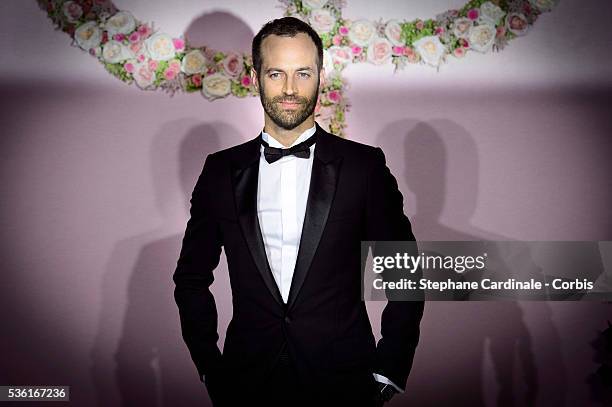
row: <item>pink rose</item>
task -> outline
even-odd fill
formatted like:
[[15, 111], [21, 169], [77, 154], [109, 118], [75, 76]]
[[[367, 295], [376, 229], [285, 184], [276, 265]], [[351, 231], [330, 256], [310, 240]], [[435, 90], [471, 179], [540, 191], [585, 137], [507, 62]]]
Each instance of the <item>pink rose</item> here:
[[149, 36], [152, 32], [152, 31], [149, 26], [145, 24], [138, 27], [137, 31], [141, 37], [145, 38]]
[[243, 59], [240, 55], [233, 53], [228, 53], [223, 62], [223, 67], [225, 72], [228, 76], [233, 78], [237, 78], [243, 69]]
[[108, 33], [107, 31], [103, 31], [101, 42], [101, 44], [106, 44], [104, 43], [108, 42]]
[[200, 74], [196, 74], [191, 77], [191, 82], [192, 82], [194, 86], [199, 87], [202, 85], [202, 78]]
[[121, 42], [125, 39], [125, 35], [120, 33], [118, 33], [114, 35], [113, 38], [115, 41]]
[[164, 75], [165, 79], [170, 80], [174, 79], [176, 77], [177, 73], [175, 70], [169, 68], [164, 71]]
[[69, 21], [74, 22], [78, 20], [82, 15], [83, 11], [80, 5], [79, 5], [74, 2], [71, 1], [64, 4], [64, 14], [68, 17]]
[[171, 60], [168, 65], [168, 69], [175, 71], [177, 74], [180, 70], [180, 61], [179, 61], [175, 59], [173, 60]]
[[424, 22], [422, 20], [418, 20], [415, 25], [416, 29], [421, 30], [424, 28]]
[[469, 10], [466, 17], [473, 21], [477, 20], [480, 14], [478, 9], [476, 8], [472, 8], [474, 9]]
[[338, 32], [339, 30], [339, 34], [343, 36], [347, 36], [349, 33], [349, 28], [345, 26], [340, 26]]
[[436, 27], [434, 31], [435, 36], [436, 35], [439, 35], [445, 32], [445, 31], [444, 27]]
[[403, 46], [393, 46], [392, 49], [394, 55], [403, 55], [405, 51], [405, 47]]
[[143, 62], [145, 61], [146, 57], [144, 54], [141, 54], [137, 55], [137, 61], [142, 63]]
[[470, 45], [468, 40], [463, 38], [462, 38], [458, 40], [458, 44], [462, 47], [465, 48], [469, 48]]
[[334, 45], [338, 46], [340, 45], [342, 41], [342, 37], [339, 35], [335, 35], [332, 39], [333, 46]]
[[140, 51], [142, 47], [142, 43], [134, 43], [129, 46], [131, 47], [129, 47], [132, 52], [136, 54]]
[[131, 33], [128, 38], [131, 43], [135, 43], [139, 41], [140, 39], [140, 35], [136, 30], [135, 32]]
[[184, 50], [185, 46], [185, 41], [179, 38], [173, 38], [172, 40], [175, 50], [180, 51]]
[[464, 57], [466, 53], [466, 49], [462, 47], [457, 47], [453, 52], [454, 56], [458, 58], [460, 58]]
[[247, 75], [246, 75], [242, 77], [241, 82], [242, 86], [247, 87], [249, 87], [251, 84], [251, 78]]
[[154, 71], [157, 69], [158, 65], [158, 61], [154, 60], [149, 60], [148, 65], [149, 70]]
[[327, 93], [328, 100], [336, 104], [340, 102], [341, 98], [342, 98], [340, 92], [336, 90], [333, 90]]
[[352, 47], [351, 45], [351, 52], [355, 55], [360, 55], [362, 53], [363, 49], [363, 48], [357, 45], [353, 45]]
[[135, 67], [133, 63], [132, 63], [129, 62], [124, 64], [124, 68], [127, 72], [132, 73], [135, 71]]
[[418, 62], [419, 58], [419, 56], [415, 51], [414, 49], [410, 47], [406, 47], [404, 54], [407, 58], [409, 62], [413, 63]]
[[496, 36], [499, 37], [503, 37], [505, 35], [506, 31], [506, 29], [504, 25], [497, 27], [497, 32]]

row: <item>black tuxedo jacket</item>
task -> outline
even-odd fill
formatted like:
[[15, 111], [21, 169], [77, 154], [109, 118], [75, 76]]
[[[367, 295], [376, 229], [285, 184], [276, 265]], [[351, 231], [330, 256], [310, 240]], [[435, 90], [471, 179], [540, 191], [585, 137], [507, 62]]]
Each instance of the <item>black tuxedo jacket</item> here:
[[[385, 376], [401, 387], [405, 386], [419, 337], [419, 325], [423, 310], [423, 302], [388, 302], [382, 314], [381, 340], [376, 344], [361, 293], [362, 283], [360, 240], [414, 240], [409, 221], [403, 212], [403, 200], [395, 179], [387, 167], [382, 150], [338, 137], [326, 132], [317, 125], [312, 174], [299, 250], [287, 305], [283, 301], [268, 264], [257, 215], [257, 191], [260, 154], [259, 136], [245, 143], [208, 155], [192, 195], [191, 210], [177, 267], [173, 277], [183, 336], [200, 376], [225, 373], [237, 390], [264, 380], [285, 344], [302, 381], [319, 389], [351, 383], [348, 378], [372, 380], [372, 371]], [[227, 330], [223, 355], [218, 348], [217, 313], [214, 299], [209, 288], [213, 281], [213, 271], [219, 263], [222, 246], [226, 255], [232, 292], [233, 316]]]

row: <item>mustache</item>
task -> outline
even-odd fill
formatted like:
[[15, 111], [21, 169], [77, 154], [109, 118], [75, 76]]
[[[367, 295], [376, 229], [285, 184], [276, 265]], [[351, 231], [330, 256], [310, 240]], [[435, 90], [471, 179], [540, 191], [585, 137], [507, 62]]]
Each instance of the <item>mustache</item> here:
[[273, 102], [278, 103], [284, 103], [282, 102], [289, 103], [296, 103], [303, 104], [307, 103], [308, 99], [307, 98], [299, 97], [293, 97], [289, 98], [281, 96], [277, 96], [272, 99]]

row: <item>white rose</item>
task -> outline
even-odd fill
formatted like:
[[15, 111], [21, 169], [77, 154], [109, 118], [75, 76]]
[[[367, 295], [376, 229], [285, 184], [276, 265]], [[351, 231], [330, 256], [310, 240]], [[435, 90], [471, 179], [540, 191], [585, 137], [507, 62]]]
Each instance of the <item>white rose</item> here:
[[445, 47], [441, 42], [438, 36], [429, 36], [421, 38], [413, 43], [413, 47], [416, 49], [423, 61], [430, 65], [435, 67], [439, 66], [442, 58], [445, 53]]
[[135, 69], [132, 75], [138, 87], [142, 89], [146, 89], [151, 86], [154, 82], [155, 78], [155, 72], [150, 70], [148, 66], [148, 63], [144, 62], [145, 63], [139, 63], [135, 64]]
[[65, 16], [69, 22], [76, 22], [82, 16], [83, 12], [82, 7], [78, 4], [73, 1], [69, 1], [63, 4], [63, 12]]
[[387, 39], [383, 38], [377, 37], [369, 46], [367, 50], [367, 60], [371, 63], [377, 65], [381, 65], [387, 62], [391, 56], [392, 52], [392, 45]]
[[558, 0], [530, 0], [530, 3], [535, 7], [541, 11], [546, 12], [544, 11], [549, 11], [554, 8], [558, 4]]
[[495, 26], [489, 23], [484, 23], [472, 28], [470, 32], [469, 40], [470, 48], [476, 51], [483, 53], [490, 51], [494, 42], [497, 32]]
[[204, 72], [207, 60], [203, 53], [199, 50], [192, 50], [184, 56], [181, 66], [181, 71], [189, 75], [193, 74], [202, 73]]
[[374, 25], [371, 21], [365, 20], [357, 20], [351, 24], [348, 36], [351, 41], [357, 45], [364, 47], [369, 45], [374, 38], [376, 33], [376, 29]]
[[125, 11], [120, 11], [111, 17], [105, 22], [105, 27], [108, 32], [110, 38], [111, 37], [118, 33], [123, 34], [128, 34], [135, 30], [136, 26], [135, 19], [129, 12]]
[[506, 18], [506, 27], [509, 31], [518, 36], [521, 36], [526, 34], [529, 28], [528, 21], [524, 14], [520, 13], [509, 13]]
[[323, 7], [328, 1], [329, 0], [303, 0], [302, 3], [306, 6], [311, 9], [319, 9]]
[[391, 20], [386, 23], [385, 29], [385, 34], [389, 41], [395, 46], [403, 46], [404, 44], [401, 38], [401, 34], [402, 30], [400, 25], [397, 20]]
[[243, 58], [241, 55], [234, 53], [228, 53], [223, 61], [223, 67], [226, 75], [233, 78], [237, 78], [243, 70]]
[[205, 77], [202, 81], [202, 92], [205, 97], [210, 100], [213, 100], [227, 96], [231, 90], [231, 83], [228, 77], [221, 73], [216, 73]]
[[108, 42], [104, 44], [102, 52], [102, 56], [104, 60], [109, 63], [117, 63], [129, 59], [134, 58], [133, 54], [128, 47], [117, 41], [113, 40], [109, 40]]
[[163, 33], [157, 33], [145, 40], [145, 45], [149, 55], [152, 59], [160, 61], [165, 60], [169, 60], [175, 57], [175, 49], [173, 44], [172, 37], [167, 34]]
[[468, 38], [471, 30], [473, 26], [473, 21], [467, 18], [463, 17], [464, 18], [459, 18], [454, 21], [453, 26], [453, 31], [454, 35], [458, 38]]
[[334, 70], [334, 65], [333, 60], [330, 54], [328, 49], [324, 49], [323, 54], [323, 68], [326, 73], [326, 77], [327, 76]]
[[97, 25], [95, 21], [90, 21], [81, 25], [75, 30], [75, 34], [74, 38], [78, 46], [84, 50], [89, 51], [89, 49], [94, 48], [100, 45], [102, 37], [102, 31]]
[[333, 64], [345, 65], [352, 61], [353, 56], [352, 55], [351, 48], [347, 46], [331, 46], [327, 51], [331, 60]]
[[498, 6], [489, 1], [487, 1], [480, 6], [480, 19], [487, 20], [495, 25], [499, 22], [499, 21], [506, 13]]
[[311, 12], [309, 19], [309, 22], [314, 30], [321, 34], [330, 32], [333, 28], [335, 24], [336, 20], [331, 14], [329, 10], [325, 9], [316, 9]]

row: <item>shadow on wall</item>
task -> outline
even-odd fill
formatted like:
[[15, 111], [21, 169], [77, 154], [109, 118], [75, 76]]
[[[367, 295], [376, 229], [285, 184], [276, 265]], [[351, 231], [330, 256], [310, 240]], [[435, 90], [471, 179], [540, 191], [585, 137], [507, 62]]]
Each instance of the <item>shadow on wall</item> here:
[[[180, 251], [183, 233], [159, 238], [162, 232], [153, 231], [120, 241], [116, 245], [110, 257], [102, 288], [102, 303], [95, 342], [91, 352], [91, 375], [96, 388], [99, 406], [117, 405], [178, 406], [208, 405], [205, 386], [197, 378], [197, 372], [181, 335], [178, 310], [174, 301], [172, 277]], [[187, 209], [190, 196], [203, 166], [206, 155], [243, 141], [236, 129], [225, 123], [215, 122], [190, 128], [180, 146], [178, 176]], [[249, 52], [254, 33], [244, 21], [227, 12], [218, 11], [201, 15], [193, 20], [183, 35], [192, 46], [206, 46], [218, 50], [232, 50]], [[152, 171], [157, 204], [165, 223], [159, 230], [175, 229], [170, 214], [177, 211], [173, 206], [176, 202], [168, 192], [176, 189], [176, 157], [170, 154], [176, 150], [176, 133], [186, 123], [179, 121], [165, 125], [153, 142], [152, 159], [154, 167]], [[211, 290], [220, 292], [216, 297], [218, 310], [231, 310], [231, 295], [223, 256], [216, 273], [218, 278]], [[124, 281], [128, 273], [127, 304], [117, 281]], [[232, 316], [219, 313], [220, 325]]]
[[231, 51], [249, 53], [251, 52], [251, 45], [254, 34], [250, 27], [242, 20], [230, 13], [221, 11], [204, 14], [194, 19], [189, 25], [183, 34], [185, 39], [192, 47], [201, 47], [205, 46], [212, 49], [222, 51]]
[[[539, 335], [545, 335], [548, 340], [546, 354], [534, 355], [531, 338], [525, 322], [520, 302], [429, 302], [425, 308], [420, 344], [416, 354], [414, 367], [407, 386], [409, 390], [390, 405], [450, 406], [455, 405], [483, 406], [493, 403], [499, 406], [528, 405], [564, 405], [566, 397], [565, 369], [561, 352], [559, 335], [552, 321], [550, 307], [545, 303], [529, 304], [531, 313], [537, 313]], [[478, 200], [478, 157], [475, 143], [465, 129], [450, 120], [434, 120], [427, 122], [407, 119], [390, 124], [378, 135], [378, 143], [386, 153], [388, 164], [394, 174], [403, 174], [405, 187], [400, 180], [400, 189], [412, 192], [413, 204], [404, 207], [413, 213], [411, 219], [417, 240], [510, 240], [506, 237], [474, 227], [470, 222]], [[395, 155], [389, 153], [404, 145], [403, 154]], [[441, 222], [442, 217], [453, 220], [453, 227]], [[540, 379], [546, 377], [545, 389]]]
[[[178, 310], [174, 301], [172, 277], [180, 250], [183, 233], [159, 238], [159, 233], [154, 231], [119, 241], [111, 254], [103, 281], [101, 310], [95, 343], [91, 353], [91, 375], [96, 387], [98, 406], [114, 405], [181, 406], [206, 405], [207, 401], [205, 387], [198, 379], [196, 370], [181, 336]], [[180, 144], [179, 164], [179, 178], [183, 196], [188, 201], [207, 154], [220, 150], [223, 145], [240, 144], [241, 138], [236, 129], [222, 122], [194, 126]], [[153, 142], [152, 161], [155, 166], [154, 171], [157, 203], [162, 209], [168, 206], [167, 191], [173, 191], [178, 172], [169, 170], [177, 161], [169, 153], [176, 150], [175, 134], [180, 122], [171, 122], [163, 128]], [[221, 295], [216, 295], [219, 310], [231, 310], [231, 297], [225, 264], [220, 264], [216, 271], [218, 279], [214, 285]], [[127, 304], [117, 281], [128, 275]], [[220, 313], [220, 321], [229, 320], [231, 316]], [[166, 225], [160, 230], [168, 230], [170, 226]]]

